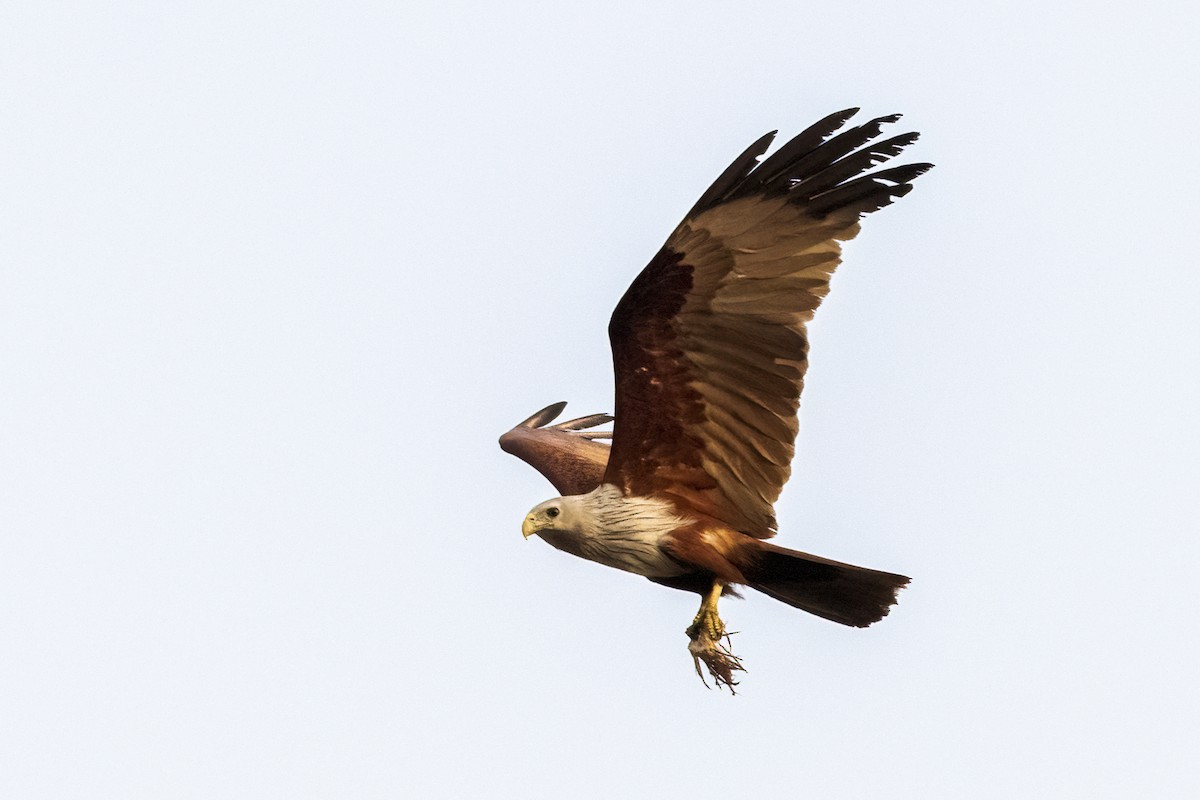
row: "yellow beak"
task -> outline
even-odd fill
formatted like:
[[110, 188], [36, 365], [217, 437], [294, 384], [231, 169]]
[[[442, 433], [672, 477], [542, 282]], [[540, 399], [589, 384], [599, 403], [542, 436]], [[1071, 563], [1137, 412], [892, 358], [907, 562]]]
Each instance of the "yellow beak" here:
[[522, 533], [525, 539], [527, 539], [532, 535], [534, 535], [537, 531], [535, 520], [535, 515], [531, 514], [524, 519], [522, 526]]

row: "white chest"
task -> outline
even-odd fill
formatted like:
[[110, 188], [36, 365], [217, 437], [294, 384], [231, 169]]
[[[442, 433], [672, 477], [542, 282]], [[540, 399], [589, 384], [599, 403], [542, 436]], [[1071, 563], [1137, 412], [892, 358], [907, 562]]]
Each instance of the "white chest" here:
[[586, 514], [586, 523], [581, 527], [577, 555], [619, 569], [648, 577], [668, 577], [681, 574], [687, 570], [665, 553], [661, 545], [663, 538], [687, 522], [675, 514], [669, 503], [651, 498], [623, 496], [617, 487], [605, 484], [581, 498]]
[[644, 533], [612, 532], [601, 532], [582, 541], [581, 556], [602, 564], [647, 577], [668, 577], [682, 574], [685, 570], [679, 563], [667, 556], [660, 545], [661, 535]]

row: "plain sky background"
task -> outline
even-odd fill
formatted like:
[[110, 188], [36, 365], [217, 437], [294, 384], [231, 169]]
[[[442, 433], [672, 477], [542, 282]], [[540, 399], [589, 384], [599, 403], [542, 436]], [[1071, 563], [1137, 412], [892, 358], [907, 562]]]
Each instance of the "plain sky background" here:
[[[0, 15], [0, 795], [6, 798], [791, 797], [868, 798], [1179, 798], [1200, 793], [1197, 580], [1200, 563], [1200, 322], [1197, 15], [1189, 3], [738, 3], [167, 3], [4, 3]], [[613, 409], [605, 323], [619, 295], [718, 171], [765, 130], [789, 134], [852, 104], [924, 133], [909, 158], [938, 164], [905, 200], [867, 220], [816, 320], [794, 477], [779, 506], [781, 544], [914, 576], [893, 615], [867, 631], [842, 628], [756, 595], [723, 608], [749, 669], [737, 698], [701, 686], [684, 646], [696, 599], [520, 539], [521, 517], [554, 491], [530, 468], [497, 449], [496, 436], [546, 403], [569, 399], [574, 415]]]

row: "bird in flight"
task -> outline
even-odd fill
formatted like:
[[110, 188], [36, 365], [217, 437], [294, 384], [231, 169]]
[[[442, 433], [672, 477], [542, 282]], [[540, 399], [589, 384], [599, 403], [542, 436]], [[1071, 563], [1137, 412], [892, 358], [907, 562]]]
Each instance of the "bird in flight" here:
[[[615, 373], [615, 418], [595, 415], [550, 426], [566, 404], [547, 407], [500, 437], [501, 447], [537, 468], [564, 495], [537, 505], [523, 518], [522, 531], [568, 553], [701, 595], [701, 606], [687, 632], [698, 675], [703, 663], [718, 686], [734, 687], [741, 662], [731, 651], [717, 605], [720, 597], [746, 587], [823, 618], [849, 626], [866, 627], [885, 616], [910, 578], [793, 551], [768, 541], [778, 530], [773, 506], [789, 476], [798, 427], [797, 414], [808, 358], [807, 326], [827, 292], [844, 243], [858, 234], [862, 217], [910, 192], [914, 180], [933, 166], [925, 163], [877, 168], [919, 137], [913, 132], [883, 138], [883, 127], [900, 119], [894, 114], [845, 128], [856, 108], [822, 118], [760, 162], [776, 134], [769, 133], [752, 144], [708, 188], [618, 302], [608, 327]], [[591, 429], [613, 420], [612, 434]]]

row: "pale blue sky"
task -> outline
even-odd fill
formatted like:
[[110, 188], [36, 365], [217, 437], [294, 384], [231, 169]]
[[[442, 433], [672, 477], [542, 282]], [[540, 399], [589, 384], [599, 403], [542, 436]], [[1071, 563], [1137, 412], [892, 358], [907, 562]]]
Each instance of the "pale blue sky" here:
[[[901, 3], [610, 3], [587, 8], [549, 3], [14, 3], [0, 10], [0, 797], [18, 798], [766, 797], [1184, 797], [1200, 791], [1194, 726], [1200, 707], [1195, 581], [1200, 548], [1197, 214], [1197, 17], [1187, 4]], [[613, 409], [605, 323], [620, 293], [716, 174], [755, 137], [778, 127], [784, 136], [851, 104], [872, 115], [899, 111], [924, 136], [911, 155], [938, 165], [904, 201], [868, 219], [816, 320], [794, 480], [780, 502], [781, 544], [914, 576], [893, 615], [867, 631], [842, 628], [758, 596], [724, 607], [749, 671], [736, 698], [701, 687], [684, 648], [695, 599], [521, 539], [520, 519], [553, 489], [494, 443], [508, 426], [557, 399], [579, 414]]]

